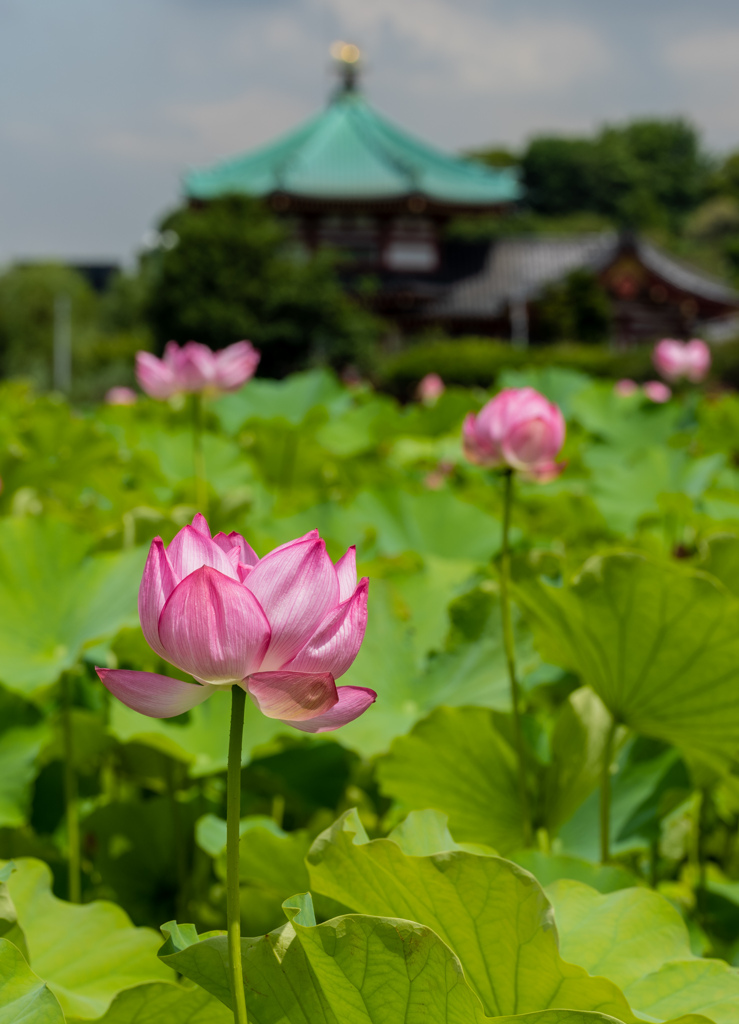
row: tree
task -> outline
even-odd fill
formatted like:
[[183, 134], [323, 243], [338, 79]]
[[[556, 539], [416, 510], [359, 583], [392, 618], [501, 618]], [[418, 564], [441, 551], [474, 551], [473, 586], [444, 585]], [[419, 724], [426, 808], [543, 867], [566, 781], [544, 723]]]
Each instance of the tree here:
[[97, 302], [94, 293], [84, 278], [74, 270], [59, 264], [15, 265], [0, 276], [0, 370], [4, 376], [27, 376], [42, 388], [51, 385], [52, 372], [55, 300], [62, 296], [68, 297], [71, 304], [72, 334], [73, 342], [87, 341], [95, 319]]
[[144, 257], [141, 265], [147, 284], [146, 311], [159, 348], [171, 337], [181, 342], [194, 338], [217, 349], [242, 338], [250, 340], [262, 351], [261, 374], [279, 376], [321, 361], [338, 367], [350, 363], [367, 364], [378, 329], [377, 321], [347, 296], [336, 277], [329, 255], [310, 257], [292, 250], [286, 230], [258, 201], [243, 196], [229, 196], [198, 207], [183, 207], [164, 219], [159, 229], [167, 244]]
[[521, 159], [523, 178], [529, 203], [535, 212], [553, 217], [587, 210], [606, 216], [618, 224], [641, 227], [660, 223], [673, 227], [707, 197], [710, 188], [711, 163], [701, 150], [698, 135], [694, 128], [681, 119], [665, 120], [637, 120], [626, 125], [605, 127], [596, 136], [589, 138], [537, 137], [530, 142]]
[[609, 336], [611, 325], [611, 308], [608, 295], [596, 276], [588, 270], [580, 269], [572, 272], [561, 282], [551, 285], [545, 292], [535, 307], [536, 327], [538, 338], [543, 341], [572, 341], [588, 343], [601, 342]]

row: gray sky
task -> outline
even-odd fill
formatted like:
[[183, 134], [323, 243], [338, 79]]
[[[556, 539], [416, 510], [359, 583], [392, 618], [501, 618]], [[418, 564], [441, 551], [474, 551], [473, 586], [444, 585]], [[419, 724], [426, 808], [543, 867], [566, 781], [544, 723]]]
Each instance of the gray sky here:
[[358, 42], [366, 54], [365, 91], [379, 110], [430, 141], [451, 149], [495, 143], [518, 145], [534, 132], [587, 132], [597, 124], [642, 115], [686, 115], [701, 127], [707, 144], [716, 151], [739, 149], [739, 9], [736, 0], [619, 0], [325, 0], [0, 0], [0, 259], [47, 256], [84, 259], [130, 257], [144, 233], [178, 197], [181, 170], [250, 148], [297, 124], [324, 103], [332, 82], [327, 47], [337, 38]]

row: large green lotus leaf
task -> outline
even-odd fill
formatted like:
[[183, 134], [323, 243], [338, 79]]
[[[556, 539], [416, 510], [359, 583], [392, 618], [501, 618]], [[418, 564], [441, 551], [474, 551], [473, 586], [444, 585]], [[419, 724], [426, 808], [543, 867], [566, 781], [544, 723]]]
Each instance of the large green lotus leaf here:
[[431, 928], [459, 957], [469, 984], [482, 1001], [485, 1011], [492, 1016], [560, 1008], [607, 1012], [625, 1021], [633, 1018], [623, 996], [612, 982], [589, 977], [583, 969], [566, 963], [559, 955], [550, 905], [535, 878], [517, 866], [498, 857], [451, 851], [425, 857], [409, 856], [391, 839], [368, 841], [355, 810], [345, 815], [317, 839], [307, 857], [312, 887], [361, 913], [381, 916], [395, 914]]
[[[608, 711], [598, 696], [587, 687], [582, 687], [570, 695], [558, 711], [553, 730], [551, 761], [545, 776], [543, 810], [547, 826], [552, 833], [556, 833], [563, 823], [570, 819], [577, 809], [597, 787], [601, 778], [603, 757], [611, 721]], [[618, 736], [616, 747], [623, 736]]]
[[24, 935], [17, 919], [17, 912], [6, 884], [15, 870], [15, 863], [11, 860], [0, 867], [0, 936], [12, 942], [20, 949], [24, 956], [28, 959], [28, 950]]
[[627, 994], [633, 1005], [646, 1015], [659, 1020], [668, 1020], [675, 1015], [698, 1014], [717, 1024], [735, 1024], [739, 1017], [739, 973], [724, 962], [716, 960], [695, 959], [666, 964], [658, 970], [628, 986]]
[[[451, 950], [431, 930], [411, 921], [349, 914], [316, 926], [309, 894], [286, 900], [284, 908], [292, 922], [261, 938], [242, 940], [246, 1003], [250, 1024], [418, 1024], [482, 1024], [487, 1019], [465, 979], [459, 962]], [[169, 937], [159, 955], [175, 969], [202, 985], [229, 1005], [226, 937], [222, 934], [199, 937], [190, 926], [167, 925], [163, 930]], [[603, 1024], [614, 1019], [597, 1014], [566, 1011], [496, 1019], [534, 1024]]]
[[311, 528], [318, 528], [322, 536], [332, 539], [343, 548], [359, 543], [365, 538], [362, 549], [370, 548], [373, 556], [396, 556], [409, 551], [455, 560], [488, 561], [500, 548], [501, 530], [500, 522], [477, 507], [462, 500], [450, 491], [427, 491], [415, 494], [396, 488], [361, 491], [348, 506], [328, 502], [282, 520], [274, 526], [287, 536], [294, 537]]
[[594, 688], [616, 719], [642, 734], [667, 741], [681, 748], [686, 756], [719, 767], [730, 761], [739, 751], [739, 603], [710, 577], [692, 570], [654, 564], [635, 554], [621, 553], [591, 560], [572, 583], [559, 588], [530, 578], [519, 582], [516, 593], [540, 632], [544, 656], [579, 673], [583, 681]]
[[731, 534], [721, 534], [708, 539], [699, 567], [718, 578], [735, 596], [739, 597], [739, 537]]
[[258, 378], [251, 381], [248, 386], [235, 393], [223, 396], [210, 405], [226, 432], [234, 434], [249, 420], [264, 420], [283, 419], [297, 428], [311, 412], [323, 413], [323, 417], [339, 414], [351, 404], [351, 395], [329, 371], [319, 369], [301, 373], [293, 374], [281, 381]]
[[[423, 675], [423, 685], [433, 696], [433, 704], [426, 703], [427, 710], [436, 705], [489, 707], [501, 711], [510, 711], [510, 686], [504, 650], [497, 588], [490, 579], [480, 586], [456, 599], [449, 608], [452, 627], [444, 649], [427, 660]], [[527, 677], [541, 667], [541, 659], [534, 646], [531, 631], [514, 608], [513, 621], [518, 673], [523, 686], [527, 687]], [[439, 629], [434, 636], [430, 636], [426, 649], [438, 648]]]
[[581, 858], [559, 854], [548, 854], [538, 850], [521, 850], [510, 855], [510, 859], [532, 873], [544, 888], [562, 879], [581, 882], [602, 893], [608, 893], [633, 887], [642, 884], [636, 876], [621, 866], [595, 864]]
[[495, 850], [482, 844], [470, 843], [456, 843], [449, 830], [447, 816], [435, 810], [425, 809], [410, 812], [389, 834], [388, 838], [397, 843], [407, 856], [430, 856], [437, 853], [455, 850], [464, 850], [482, 855], [497, 855]]
[[[136, 436], [137, 446], [155, 457], [163, 477], [171, 487], [176, 487], [184, 481], [192, 480], [194, 475], [193, 456], [193, 439], [191, 430], [164, 430], [156, 424], [140, 426]], [[239, 446], [233, 440], [205, 431], [202, 440], [208, 482], [219, 493], [249, 484], [253, 478], [252, 466], [245, 458]], [[160, 500], [167, 501], [168, 493], [160, 488], [156, 493]]]
[[[649, 839], [658, 835], [661, 801], [666, 791], [686, 792], [690, 788], [686, 770], [676, 749], [668, 748], [649, 758], [632, 760], [631, 752], [635, 744], [629, 740], [618, 759], [618, 770], [611, 778], [611, 802], [610, 825], [612, 840], [612, 853], [621, 854], [646, 849]], [[599, 834], [600, 792], [595, 790], [560, 829], [558, 839], [563, 852], [595, 862], [600, 860]]]
[[39, 756], [48, 736], [48, 727], [44, 724], [28, 728], [12, 728], [0, 734], [0, 827], [19, 827], [27, 821], [31, 798], [31, 788], [37, 774]]
[[724, 962], [693, 957], [686, 925], [677, 910], [663, 897], [649, 889], [628, 889], [603, 895], [578, 882], [559, 881], [547, 890], [554, 905], [562, 955], [583, 966], [591, 973], [609, 978], [621, 987], [636, 1012], [660, 1020], [683, 1014], [702, 1014], [719, 1024], [734, 1024], [739, 1018], [739, 972]]
[[594, 446], [584, 451], [583, 460], [591, 475], [588, 484], [589, 491], [598, 509], [613, 530], [628, 535], [632, 534], [643, 515], [659, 511], [659, 495], [681, 491], [689, 464], [687, 455], [683, 452], [665, 447], [651, 446], [627, 453], [616, 447]]
[[548, 887], [547, 892], [553, 904], [560, 941], [560, 951], [565, 958], [584, 967], [592, 974], [608, 977], [625, 990], [635, 981], [669, 961], [690, 958], [691, 952], [688, 931], [680, 914], [665, 898], [652, 890], [644, 888], [629, 888], [607, 894], [598, 893], [592, 888], [577, 881], [561, 880]]
[[88, 556], [89, 538], [82, 536], [63, 523], [50, 519], [39, 520], [6, 518], [0, 521], [0, 675], [6, 688], [27, 695], [56, 682], [62, 672], [76, 663], [85, 647], [112, 636], [123, 626], [137, 622], [137, 596], [145, 555], [144, 550], [136, 549], [122, 553]]
[[415, 726], [410, 733], [395, 740], [388, 754], [379, 762], [377, 772], [382, 791], [409, 810], [433, 808], [447, 815], [451, 832], [461, 842], [482, 842], [504, 853], [522, 847], [524, 838], [518, 793], [516, 756], [510, 745], [495, 727], [491, 712], [482, 708], [439, 708]]
[[676, 431], [683, 410], [676, 403], [660, 406], [645, 404], [641, 396], [626, 398], [615, 393], [611, 383], [592, 382], [588, 388], [584, 388], [572, 397], [571, 412], [586, 430], [622, 453], [629, 450], [640, 451], [644, 449], [645, 437], [652, 445], [663, 446]]
[[21, 951], [11, 942], [0, 937], [0, 1024], [64, 1024], [64, 1017], [60, 1004], [48, 987], [29, 967]]
[[[116, 700], [110, 701], [110, 730], [119, 741], [149, 745], [175, 759], [188, 765], [189, 772], [194, 778], [225, 770], [227, 762], [231, 696], [227, 691], [216, 691], [209, 699], [176, 720], [148, 718], [128, 708]], [[246, 700], [243, 746], [243, 761], [247, 762], [254, 751], [289, 729], [277, 720], [267, 718], [259, 712], [253, 702]]]
[[32, 969], [44, 979], [62, 1006], [65, 1015], [90, 1020], [105, 1012], [116, 994], [122, 990], [144, 982], [167, 979], [172, 976], [156, 957], [157, 937], [151, 930], [133, 927], [126, 913], [112, 903], [99, 901], [88, 905], [74, 905], [58, 899], [51, 892], [51, 872], [44, 863], [31, 859], [21, 859], [16, 862], [17, 869], [8, 880], [7, 885], [25, 935]]
[[233, 1014], [228, 1008], [203, 988], [163, 982], [140, 985], [117, 994], [107, 1012], [94, 1024], [233, 1024]]

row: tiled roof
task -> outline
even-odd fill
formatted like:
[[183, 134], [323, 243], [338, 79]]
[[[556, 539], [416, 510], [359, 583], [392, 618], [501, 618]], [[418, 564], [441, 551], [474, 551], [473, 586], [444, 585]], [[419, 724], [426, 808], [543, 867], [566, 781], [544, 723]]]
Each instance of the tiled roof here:
[[489, 207], [519, 199], [521, 189], [515, 171], [509, 168], [495, 169], [476, 162], [444, 153], [404, 132], [375, 111], [358, 92], [340, 92], [324, 111], [295, 130], [267, 146], [184, 175], [185, 195], [198, 199], [210, 199], [233, 192], [259, 196], [280, 192], [310, 200], [389, 200], [420, 194], [430, 201], [454, 205]]
[[576, 269], [588, 269], [598, 273], [615, 261], [625, 244], [632, 246], [638, 259], [649, 269], [675, 287], [711, 301], [731, 305], [739, 304], [739, 295], [726, 285], [693, 268], [689, 268], [642, 239], [630, 237], [627, 243], [616, 231], [566, 236], [529, 236], [505, 238], [492, 242], [484, 268], [477, 274], [454, 285], [439, 302], [427, 311], [431, 316], [482, 318], [498, 316], [512, 301], [531, 301], [536, 299], [547, 286], [561, 280]]

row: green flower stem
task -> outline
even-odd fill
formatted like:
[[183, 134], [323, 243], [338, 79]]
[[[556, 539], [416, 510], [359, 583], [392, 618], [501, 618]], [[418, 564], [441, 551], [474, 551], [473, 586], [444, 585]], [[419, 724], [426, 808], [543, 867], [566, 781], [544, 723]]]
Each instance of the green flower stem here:
[[197, 510], [207, 517], [208, 513], [208, 493], [206, 472], [202, 441], [203, 435], [203, 410], [202, 397], [200, 393], [192, 393], [191, 398], [193, 442], [193, 464], [195, 483], [195, 493]]
[[246, 692], [241, 686], [233, 685], [232, 690], [232, 701], [228, 759], [227, 794], [227, 921], [229, 961], [228, 965], [235, 1024], [248, 1024], [242, 972], [239, 873], [239, 835], [241, 800], [241, 756]]
[[515, 660], [515, 645], [511, 617], [509, 592], [510, 586], [510, 545], [509, 540], [511, 508], [513, 497], [513, 470], [507, 469], [504, 474], [504, 493], [503, 524], [500, 581], [500, 599], [503, 639], [510, 686], [513, 719], [514, 735], [518, 764], [518, 778], [519, 798], [525, 845], [530, 845], [532, 838], [532, 829], [527, 784], [527, 767], [521, 722], [519, 685], [517, 680]]
[[64, 791], [68, 854], [68, 900], [73, 903], [81, 903], [81, 869], [78, 782], [73, 760], [72, 701], [72, 685], [69, 673], [62, 675], [62, 712], [61, 717], [64, 764]]
[[601, 770], [600, 819], [600, 834], [601, 862], [606, 865], [610, 860], [610, 822], [611, 800], [611, 768], [613, 757], [615, 738], [618, 727], [617, 721], [613, 719], [607, 733]]

